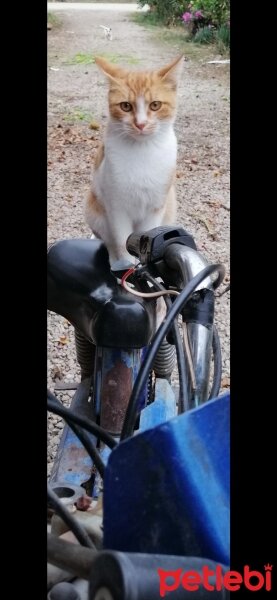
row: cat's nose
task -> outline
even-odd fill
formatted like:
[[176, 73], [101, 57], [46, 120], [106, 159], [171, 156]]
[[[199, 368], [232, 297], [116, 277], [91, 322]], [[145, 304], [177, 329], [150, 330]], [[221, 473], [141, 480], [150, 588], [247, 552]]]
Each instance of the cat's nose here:
[[138, 129], [143, 130], [146, 124], [147, 123], [135, 123], [137, 128], [140, 128]]

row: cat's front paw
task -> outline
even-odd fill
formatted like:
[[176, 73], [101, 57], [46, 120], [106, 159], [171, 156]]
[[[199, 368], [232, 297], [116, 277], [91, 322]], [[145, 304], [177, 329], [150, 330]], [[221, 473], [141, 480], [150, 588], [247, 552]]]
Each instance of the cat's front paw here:
[[111, 272], [117, 280], [118, 283], [120, 284], [123, 276], [128, 270], [134, 268], [135, 264], [132, 262], [125, 259], [121, 259], [111, 263]]

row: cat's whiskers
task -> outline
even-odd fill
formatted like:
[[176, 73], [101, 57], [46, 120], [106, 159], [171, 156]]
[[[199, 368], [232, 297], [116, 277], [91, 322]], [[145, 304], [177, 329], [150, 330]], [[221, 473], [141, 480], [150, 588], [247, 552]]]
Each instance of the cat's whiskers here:
[[113, 137], [120, 138], [127, 138], [129, 137], [129, 133], [121, 128], [120, 128], [118, 132], [113, 131]]

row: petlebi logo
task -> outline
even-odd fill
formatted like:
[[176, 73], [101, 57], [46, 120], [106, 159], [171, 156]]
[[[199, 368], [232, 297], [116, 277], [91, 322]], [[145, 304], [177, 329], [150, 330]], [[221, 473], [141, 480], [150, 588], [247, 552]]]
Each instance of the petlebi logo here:
[[220, 565], [216, 566], [215, 571], [204, 565], [200, 571], [184, 571], [180, 568], [174, 571], [167, 571], [162, 569], [158, 569], [159, 580], [160, 584], [160, 596], [164, 597], [180, 587], [192, 592], [197, 591], [201, 587], [208, 591], [220, 591], [223, 589], [230, 591], [236, 591], [243, 587], [250, 591], [258, 591], [262, 589], [265, 591], [271, 591], [272, 587], [272, 571], [273, 565], [267, 563], [264, 568], [263, 572], [251, 569], [250, 565], [245, 565], [242, 573], [232, 570], [223, 573]]

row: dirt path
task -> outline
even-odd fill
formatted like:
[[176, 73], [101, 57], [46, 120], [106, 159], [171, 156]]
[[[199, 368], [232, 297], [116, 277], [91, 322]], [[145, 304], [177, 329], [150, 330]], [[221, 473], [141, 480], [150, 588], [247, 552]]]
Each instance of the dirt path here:
[[[83, 219], [83, 203], [88, 189], [93, 158], [107, 120], [106, 84], [93, 61], [93, 55], [100, 54], [131, 68], [154, 68], [167, 62], [179, 52], [178, 43], [171, 45], [155, 38], [151, 30], [147, 30], [131, 21], [128, 13], [115, 11], [103, 11], [100, 4], [98, 11], [70, 10], [55, 13], [60, 21], [60, 27], [54, 27], [48, 34], [48, 241], [74, 237], [89, 237], [90, 232]], [[210, 260], [223, 262], [229, 272], [229, 66], [206, 65], [206, 61], [215, 57], [210, 49], [203, 61], [192, 59], [186, 61], [180, 91], [180, 97], [176, 131], [179, 143], [177, 178], [177, 190], [179, 205], [179, 220], [195, 237], [198, 247]], [[49, 314], [48, 386], [53, 389], [55, 380], [62, 378], [67, 380], [77, 379], [72, 327], [60, 316]], [[229, 369], [229, 293], [218, 300], [217, 321], [223, 348], [223, 385], [228, 387]], [[51, 463], [59, 436], [60, 424], [58, 419], [50, 419], [49, 463]], [[106, 40], [100, 25], [113, 26], [113, 42]], [[99, 131], [88, 128], [92, 121], [100, 126]], [[63, 401], [69, 401], [69, 395], [62, 394]]]

